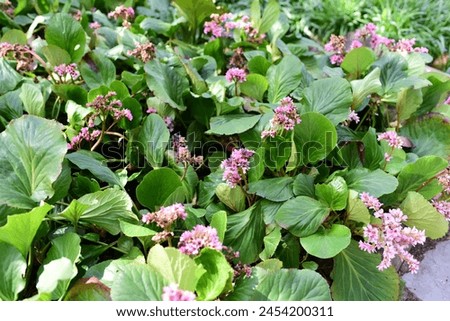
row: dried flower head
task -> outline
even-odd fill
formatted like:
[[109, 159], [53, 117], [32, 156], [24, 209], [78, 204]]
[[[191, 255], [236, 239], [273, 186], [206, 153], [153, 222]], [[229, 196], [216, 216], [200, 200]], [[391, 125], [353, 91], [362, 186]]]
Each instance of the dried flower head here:
[[36, 68], [36, 64], [31, 50], [28, 46], [24, 45], [17, 44], [13, 44], [6, 42], [0, 42], [0, 57], [8, 58], [16, 62], [16, 71], [31, 71]]
[[155, 47], [152, 43], [148, 43], [142, 44], [138, 43], [136, 44], [135, 45], [135, 49], [131, 50], [130, 50], [126, 53], [130, 56], [133, 56], [145, 63], [154, 59], [155, 57], [156, 49], [155, 51]]

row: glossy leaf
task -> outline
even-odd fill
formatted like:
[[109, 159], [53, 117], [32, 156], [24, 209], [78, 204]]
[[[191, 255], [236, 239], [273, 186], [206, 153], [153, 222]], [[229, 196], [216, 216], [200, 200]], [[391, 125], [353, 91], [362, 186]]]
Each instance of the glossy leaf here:
[[347, 54], [342, 62], [341, 67], [344, 71], [351, 75], [355, 78], [359, 78], [362, 73], [369, 68], [376, 59], [375, 53], [367, 47], [361, 47], [352, 50]]
[[147, 264], [155, 271], [160, 273], [167, 282], [178, 284], [179, 288], [184, 290], [193, 291], [196, 289], [197, 283], [201, 277], [205, 273], [205, 269], [197, 265], [195, 261], [187, 255], [182, 253], [178, 249], [172, 248], [164, 248], [158, 244], [152, 247], [147, 258]]
[[195, 258], [195, 263], [203, 268], [206, 272], [199, 279], [196, 287], [197, 299], [199, 300], [210, 301], [215, 299], [224, 291], [226, 287], [230, 287], [233, 276], [233, 270], [222, 253], [214, 249], [204, 248], [200, 253], [200, 255]]
[[379, 254], [371, 254], [360, 250], [356, 241], [352, 241], [348, 247], [334, 258], [334, 266], [332, 274], [334, 280], [331, 288], [333, 300], [342, 301], [390, 301], [397, 300], [399, 296], [399, 288], [400, 282], [399, 277], [393, 267], [383, 271], [377, 270], [377, 265], [381, 262], [381, 258]]
[[136, 195], [139, 202], [151, 210], [156, 210], [156, 208], [165, 204], [167, 199], [182, 185], [180, 178], [172, 169], [166, 168], [154, 169], [146, 175], [143, 180], [138, 186], [136, 190]]
[[161, 166], [163, 162], [164, 158], [164, 154], [168, 145], [169, 141], [170, 135], [169, 131], [163, 120], [160, 116], [155, 114], [150, 114], [145, 120], [140, 133], [139, 140], [143, 147], [146, 159], [152, 166], [156, 168]]
[[405, 224], [411, 227], [415, 227], [420, 230], [425, 230], [425, 235], [432, 239], [437, 239], [445, 236], [449, 229], [449, 225], [444, 216], [437, 211], [432, 204], [425, 199], [422, 195], [416, 192], [410, 191], [400, 206], [401, 209], [408, 218]]
[[342, 78], [328, 78], [326, 79], [320, 79], [315, 81], [303, 91], [304, 103], [304, 112], [314, 111], [326, 116], [331, 121], [334, 126], [347, 119], [349, 106], [352, 104], [353, 98], [350, 83], [346, 80]]
[[34, 238], [47, 212], [53, 207], [45, 203], [43, 206], [37, 207], [26, 213], [13, 215], [8, 215], [6, 225], [0, 227], [0, 241], [7, 243], [18, 249], [24, 258], [26, 258]]
[[324, 259], [331, 258], [335, 256], [343, 250], [350, 244], [351, 238], [351, 232], [349, 228], [343, 225], [337, 224], [333, 224], [330, 229], [321, 228], [315, 233], [309, 236], [300, 238], [300, 242], [302, 246], [306, 251], [308, 253], [313, 256]]
[[79, 62], [84, 54], [86, 42], [86, 36], [81, 24], [68, 14], [64, 13], [57, 13], [51, 18], [45, 31], [45, 39], [49, 45], [55, 45], [67, 51], [71, 57], [71, 62]]
[[278, 202], [285, 201], [294, 196], [292, 189], [293, 179], [289, 177], [278, 177], [280, 178], [263, 179], [249, 184], [249, 193], [254, 193], [259, 196], [272, 201]]
[[375, 197], [379, 197], [386, 194], [392, 193], [397, 187], [399, 185], [397, 180], [394, 176], [390, 175], [379, 169], [372, 171], [365, 169], [359, 168], [361, 169], [353, 169], [348, 172], [344, 177], [347, 183], [349, 188], [361, 193], [366, 192]]
[[17, 248], [6, 243], [0, 242], [0, 277], [2, 281], [0, 285], [0, 301], [16, 301], [19, 293], [25, 288], [26, 281], [24, 277], [27, 268], [27, 264], [25, 259]]
[[39, 86], [26, 83], [22, 85], [20, 97], [22, 101], [25, 110], [28, 114], [43, 117], [45, 117], [45, 103], [44, 98]]
[[330, 209], [335, 210], [340, 210], [344, 209], [347, 205], [348, 190], [346, 182], [343, 178], [338, 176], [336, 177], [330, 182], [326, 184], [317, 184], [315, 187], [315, 193], [319, 200], [326, 204]]
[[300, 237], [304, 237], [312, 234], [316, 232], [321, 224], [329, 214], [330, 210], [327, 206], [316, 200], [306, 196], [299, 196], [284, 203], [277, 212], [275, 218], [277, 223], [282, 227], [286, 229], [294, 235]]
[[226, 115], [214, 117], [211, 118], [210, 129], [206, 132], [207, 134], [224, 135], [230, 135], [242, 133], [254, 127], [257, 123], [261, 117], [260, 115], [240, 114], [229, 114], [231, 115]]
[[35, 207], [37, 203], [53, 195], [54, 191], [52, 185], [61, 172], [63, 159], [67, 150], [67, 146], [60, 126], [57, 122], [44, 119], [34, 116], [23, 116], [9, 124], [6, 130], [0, 134], [0, 181], [0, 204], [7, 204], [14, 207], [29, 209]]
[[115, 79], [116, 75], [116, 69], [114, 64], [108, 58], [104, 57], [92, 52], [80, 63], [79, 68], [81, 75], [90, 89], [99, 88], [97, 87], [104, 86], [108, 87]]
[[279, 101], [287, 96], [299, 86], [301, 81], [302, 75], [301, 62], [295, 55], [290, 55], [283, 58], [280, 63], [276, 65], [272, 65], [267, 71], [267, 79], [269, 83], [268, 95], [268, 99], [270, 103], [279, 103]]
[[236, 212], [240, 212], [245, 210], [246, 202], [246, 198], [244, 193], [240, 187], [231, 188], [228, 184], [224, 183], [220, 183], [216, 188], [215, 192], [220, 201], [231, 209]]

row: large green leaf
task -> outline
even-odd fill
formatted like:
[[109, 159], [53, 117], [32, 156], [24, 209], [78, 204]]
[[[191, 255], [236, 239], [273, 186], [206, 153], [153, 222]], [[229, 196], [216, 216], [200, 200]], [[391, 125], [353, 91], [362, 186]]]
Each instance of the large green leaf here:
[[379, 197], [386, 194], [392, 193], [396, 189], [398, 185], [398, 181], [394, 176], [390, 175], [379, 169], [372, 171], [365, 168], [357, 168], [349, 171], [344, 177], [346, 181], [349, 188], [361, 193], [366, 192], [375, 197]]
[[132, 205], [132, 201], [126, 192], [119, 190], [108, 189], [84, 195], [77, 200], [73, 200], [70, 204], [60, 215], [64, 217], [76, 225], [79, 222], [96, 225], [115, 235], [121, 231], [119, 221], [122, 220], [130, 222], [137, 221], [137, 217], [131, 211]]
[[256, 26], [257, 30], [261, 33], [265, 33], [269, 31], [271, 28], [277, 21], [280, 15], [280, 5], [278, 1], [274, 0], [269, 0], [265, 8], [264, 9], [263, 14], [261, 18], [259, 26]]
[[86, 55], [85, 59], [79, 64], [79, 68], [81, 75], [90, 89], [99, 88], [97, 87], [104, 86], [108, 87], [115, 79], [116, 75], [116, 69], [114, 63], [109, 59], [94, 52], [89, 53], [91, 54]]
[[262, 115], [238, 114], [229, 114], [210, 118], [210, 125], [211, 129], [206, 132], [207, 134], [226, 135], [232, 135], [242, 133], [254, 127], [258, 122]]
[[13, 301], [17, 300], [18, 295], [25, 287], [26, 282], [24, 278], [27, 266], [26, 261], [18, 249], [11, 245], [1, 242], [0, 243], [0, 277], [2, 281], [0, 284], [0, 301]]
[[314, 177], [309, 175], [303, 174], [298, 174], [295, 178], [294, 182], [293, 183], [293, 192], [295, 196], [308, 196], [314, 199], [315, 195]]
[[217, 10], [214, 4], [211, 0], [174, 0], [174, 4], [179, 11], [182, 16], [188, 21], [191, 29], [195, 31], [200, 24], [202, 22], [213, 13], [215, 13]]
[[318, 112], [324, 115], [335, 125], [347, 119], [349, 111], [349, 106], [351, 106], [353, 99], [350, 82], [342, 78], [328, 78], [324, 79], [320, 79], [315, 81], [303, 91], [304, 103], [304, 112], [313, 111]]
[[0, 116], [4, 118], [8, 122], [13, 119], [20, 118], [23, 114], [23, 105], [21, 100], [19, 96], [20, 94], [20, 89], [8, 92], [0, 97]]
[[245, 194], [241, 188], [231, 188], [228, 184], [224, 183], [220, 183], [216, 188], [215, 192], [220, 201], [231, 209], [236, 212], [240, 212], [245, 210], [246, 204], [246, 198]]
[[270, 259], [274, 254], [281, 240], [281, 228], [277, 226], [274, 225], [264, 238], [264, 249], [259, 255], [259, 256], [263, 261], [266, 260]]
[[75, 265], [71, 260], [65, 257], [60, 258], [52, 261], [43, 266], [43, 271], [39, 277], [36, 287], [40, 296], [48, 296], [53, 299], [60, 299], [64, 296], [68, 286], [70, 282], [77, 274], [77, 269]]
[[224, 244], [230, 247], [235, 251], [239, 251], [242, 263], [253, 263], [258, 259], [258, 255], [261, 251], [262, 247], [265, 229], [263, 218], [263, 213], [261, 207], [261, 203], [258, 203], [243, 212], [233, 214], [228, 216], [227, 225], [227, 230], [225, 236]]
[[257, 74], [251, 74], [247, 75], [246, 81], [240, 85], [240, 89], [243, 94], [259, 101], [263, 101], [264, 93], [267, 91], [269, 84], [267, 80], [264, 76]]
[[341, 67], [345, 72], [349, 74], [354, 78], [359, 78], [361, 74], [371, 66], [376, 59], [376, 55], [372, 50], [367, 47], [361, 47], [352, 50], [347, 54], [342, 62]]
[[27, 83], [22, 85], [21, 90], [20, 97], [22, 101], [25, 110], [28, 114], [43, 117], [45, 117], [45, 103], [44, 98], [39, 86]]
[[335, 210], [341, 210], [345, 208], [347, 204], [348, 193], [348, 189], [345, 180], [341, 177], [337, 176], [330, 182], [326, 184], [317, 184], [315, 187], [315, 193], [319, 200], [326, 204], [330, 209]]
[[444, 216], [437, 211], [432, 204], [425, 199], [422, 195], [416, 192], [410, 191], [400, 206], [401, 209], [408, 218], [405, 224], [411, 227], [415, 227], [420, 230], [425, 230], [426, 236], [432, 239], [437, 239], [445, 236], [449, 229], [449, 225]]
[[350, 244], [351, 238], [351, 232], [349, 228], [343, 225], [337, 224], [333, 224], [330, 229], [321, 228], [315, 233], [309, 236], [300, 238], [300, 242], [302, 246], [306, 251], [308, 253], [316, 257], [324, 259], [331, 258], [335, 256], [343, 250]]
[[365, 167], [371, 170], [375, 170], [379, 168], [381, 163], [384, 159], [384, 155], [380, 146], [378, 142], [376, 132], [374, 128], [370, 127], [362, 139], [362, 143], [364, 144], [364, 156], [363, 163]]
[[278, 224], [289, 231], [294, 235], [300, 237], [304, 237], [315, 233], [329, 214], [330, 210], [327, 206], [316, 200], [306, 196], [299, 196], [284, 203], [277, 212], [275, 218]]
[[[70, 260], [72, 264], [72, 271], [74, 267], [76, 271], [76, 265], [75, 265], [78, 261], [81, 253], [80, 238], [77, 234], [73, 233], [67, 233], [62, 236], [58, 237], [52, 241], [52, 246], [48, 252], [46, 257], [43, 263], [45, 272], [46, 265], [54, 261], [62, 258], [66, 258]], [[60, 279], [57, 286], [51, 291], [52, 295], [52, 299], [56, 300], [62, 298], [65, 294], [69, 286], [71, 279], [67, 278], [68, 279]]]
[[200, 278], [196, 287], [197, 296], [198, 300], [210, 301], [216, 299], [224, 290], [227, 286], [231, 286], [231, 281], [233, 277], [233, 270], [223, 254], [215, 249], [205, 248], [200, 253], [200, 255], [195, 258], [195, 262], [206, 271]]
[[205, 271], [202, 267], [197, 265], [195, 261], [187, 255], [182, 253], [178, 249], [172, 248], [164, 248], [158, 244], [152, 247], [147, 258], [147, 264], [152, 267], [152, 269], [159, 273], [170, 283], [178, 284], [179, 288], [185, 290], [194, 291], [200, 278], [205, 272]]
[[423, 101], [417, 112], [418, 115], [421, 115], [431, 111], [441, 102], [447, 97], [450, 90], [450, 79], [447, 77], [442, 79], [438, 79], [433, 75], [428, 78], [432, 85], [428, 87], [423, 89]]
[[0, 83], [0, 95], [2, 95], [14, 89], [21, 80], [22, 78], [19, 73], [16, 72], [9, 64], [4, 58], [0, 58], [0, 79], [3, 79]]
[[267, 79], [269, 83], [268, 95], [268, 99], [270, 103], [278, 103], [281, 99], [286, 97], [300, 85], [302, 77], [302, 62], [295, 55], [290, 55], [285, 57], [276, 65], [272, 65], [267, 71]]
[[102, 181], [106, 182], [112, 185], [116, 185], [123, 186], [118, 176], [101, 161], [107, 161], [100, 154], [93, 152], [85, 150], [79, 150], [79, 151], [66, 155], [67, 159], [81, 169], [86, 169], [90, 171], [93, 175]]
[[271, 301], [330, 301], [331, 299], [329, 287], [325, 279], [319, 273], [309, 270], [293, 270], [284, 269], [274, 272], [269, 272], [259, 283], [256, 288], [256, 291], [264, 297]]
[[429, 117], [412, 121], [401, 128], [400, 134], [410, 139], [413, 145], [412, 152], [420, 156], [432, 155], [446, 158], [450, 153], [450, 125], [446, 118], [437, 116], [433, 117]]
[[334, 258], [334, 268], [332, 273], [333, 281], [331, 289], [333, 299], [343, 301], [391, 301], [398, 300], [399, 296], [399, 286], [400, 282], [399, 277], [393, 267], [381, 272], [377, 269], [377, 265], [381, 262], [380, 254], [371, 254], [360, 250], [356, 241], [352, 241], [348, 247]]
[[153, 170], [146, 175], [143, 180], [138, 186], [136, 190], [136, 195], [139, 202], [151, 210], [156, 210], [157, 207], [164, 205], [166, 201], [182, 184], [178, 175], [170, 168], [161, 168]]
[[290, 177], [281, 177], [275, 178], [261, 180], [254, 182], [250, 183], [249, 188], [249, 193], [254, 193], [261, 197], [265, 198], [272, 201], [278, 202], [285, 201], [294, 196], [292, 184], [293, 184], [293, 179]]
[[378, 93], [382, 90], [382, 85], [380, 81], [380, 68], [375, 68], [367, 75], [363, 79], [351, 81], [352, 90], [353, 96], [352, 109], [356, 110], [360, 110], [360, 109], [366, 102], [368, 96], [373, 93]]
[[212, 227], [216, 229], [220, 241], [223, 242], [224, 240], [225, 235], [227, 226], [227, 213], [224, 211], [218, 211], [211, 216], [210, 225]]
[[81, 24], [70, 15], [65, 13], [57, 13], [51, 18], [45, 31], [45, 39], [49, 45], [55, 45], [67, 51], [71, 57], [71, 62], [79, 62], [84, 54], [86, 42], [86, 36]]
[[47, 212], [53, 207], [47, 204], [35, 208], [29, 212], [21, 214], [11, 215], [8, 216], [6, 225], [0, 227], [0, 241], [10, 244], [17, 248], [24, 257], [26, 257], [35, 236]]
[[157, 272], [149, 266], [144, 264], [134, 263], [125, 265], [118, 274], [115, 279], [111, 289], [111, 298], [116, 301], [161, 301], [162, 291], [164, 286], [168, 285], [168, 282]]
[[139, 140], [143, 147], [146, 159], [154, 168], [160, 167], [164, 160], [164, 154], [168, 145], [170, 137], [170, 134], [168, 129], [162, 118], [156, 114], [150, 114], [145, 120], [143, 125], [139, 136]]
[[407, 120], [418, 108], [421, 104], [423, 100], [422, 93], [421, 89], [406, 88], [399, 92], [397, 99], [396, 107], [397, 115], [397, 120], [402, 121]]
[[52, 185], [62, 171], [62, 163], [67, 150], [67, 144], [62, 133], [60, 125], [56, 122], [33, 116], [24, 116], [8, 124], [7, 129], [0, 134], [0, 182], [0, 204], [6, 204], [10, 206], [29, 209], [34, 207], [39, 202], [55, 194]]
[[49, 45], [42, 48], [42, 51], [45, 56], [46, 57], [49, 64], [54, 67], [63, 64], [70, 64], [71, 61], [71, 57], [69, 53], [65, 50], [55, 45]]
[[398, 176], [398, 187], [396, 193], [399, 199], [403, 199], [406, 195], [408, 191], [422, 191], [422, 185], [431, 179], [443, 170], [448, 166], [448, 162], [444, 159], [440, 157], [434, 156], [425, 156], [418, 159], [413, 163], [406, 165], [401, 171]]
[[183, 95], [189, 91], [189, 82], [187, 78], [183, 76], [173, 67], [163, 64], [156, 59], [147, 63], [144, 68], [147, 74], [146, 80], [148, 86], [154, 93], [156, 97], [157, 97], [174, 108], [182, 111], [186, 109], [183, 100]]
[[348, 203], [346, 211], [347, 211], [347, 219], [357, 222], [361, 222], [369, 225], [371, 216], [368, 209], [359, 197], [359, 193], [353, 190], [349, 190]]
[[[337, 142], [337, 133], [335, 127], [330, 120], [329, 120], [324, 116], [315, 112], [309, 112], [301, 115], [302, 122], [294, 128], [294, 141], [298, 155], [300, 164], [305, 165], [310, 163], [312, 164], [324, 159], [335, 147]], [[347, 115], [348, 113], [348, 106], [347, 108]]]

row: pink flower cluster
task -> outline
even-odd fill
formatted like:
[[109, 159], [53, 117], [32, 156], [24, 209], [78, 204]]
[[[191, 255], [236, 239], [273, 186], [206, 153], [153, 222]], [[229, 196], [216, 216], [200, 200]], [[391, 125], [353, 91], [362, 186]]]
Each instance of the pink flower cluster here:
[[395, 131], [388, 131], [378, 135], [378, 141], [384, 140], [388, 142], [388, 145], [393, 148], [401, 149], [403, 146], [403, 141], [401, 137], [399, 137]]
[[80, 75], [79, 71], [77, 69], [77, 65], [74, 63], [70, 64], [61, 64], [57, 66], [54, 67], [54, 71], [63, 81], [69, 76], [72, 80], [76, 80]]
[[78, 134], [71, 139], [70, 143], [67, 144], [67, 148], [70, 149], [74, 149], [83, 141], [93, 141], [97, 139], [101, 134], [101, 130], [96, 130], [90, 131], [90, 127], [83, 127]]
[[133, 119], [133, 115], [129, 109], [121, 109], [123, 105], [120, 100], [113, 98], [118, 95], [115, 91], [111, 91], [104, 95], [99, 95], [91, 102], [86, 104], [87, 107], [91, 107], [94, 109], [94, 113], [90, 117], [88, 123], [88, 127], [94, 127], [94, 122], [96, 117], [100, 115], [105, 116], [108, 114], [112, 114], [113, 118], [117, 121], [124, 117], [130, 121]]
[[243, 69], [237, 68], [231, 68], [229, 69], [228, 69], [225, 76], [227, 81], [230, 82], [236, 82], [241, 83], [246, 81], [247, 72]]
[[234, 30], [239, 30], [244, 32], [247, 37], [247, 40], [251, 42], [261, 43], [265, 37], [265, 34], [259, 34], [258, 30], [253, 27], [248, 16], [243, 16], [239, 18], [235, 15], [231, 13], [225, 13], [221, 15], [217, 14], [212, 14], [210, 17], [211, 21], [205, 22], [204, 27], [204, 32], [206, 35], [211, 34], [211, 39], [222, 38], [232, 38]]
[[419, 261], [414, 258], [407, 250], [410, 246], [414, 246], [425, 242], [425, 232], [416, 228], [404, 227], [401, 223], [407, 220], [407, 216], [399, 209], [391, 209], [386, 213], [381, 207], [383, 204], [377, 199], [366, 193], [361, 193], [361, 199], [367, 207], [375, 211], [374, 216], [381, 219], [381, 225], [369, 224], [363, 228], [366, 241], [359, 241], [359, 248], [364, 251], [371, 253], [383, 249], [383, 258], [381, 262], [377, 267], [380, 271], [390, 268], [392, 259], [397, 256], [408, 264], [409, 269], [411, 273], [417, 273], [419, 266]]
[[186, 163], [194, 165], [199, 166], [203, 163], [203, 156], [192, 156], [187, 146], [186, 138], [178, 134], [174, 134], [173, 137], [172, 141], [172, 145], [175, 155], [176, 162], [181, 163]]
[[250, 167], [250, 163], [249, 159], [254, 155], [254, 151], [243, 148], [238, 149], [234, 149], [231, 154], [230, 158], [222, 161], [221, 167], [224, 171], [223, 176], [223, 180], [227, 182], [230, 187], [233, 188], [243, 179], [243, 175], [247, 175], [246, 174]]
[[281, 100], [280, 106], [276, 107], [274, 111], [275, 113], [273, 117], [270, 121], [270, 129], [262, 131], [261, 136], [263, 139], [269, 136], [273, 138], [276, 134], [278, 130], [292, 131], [295, 125], [301, 123], [301, 119], [293, 102], [292, 98], [286, 97]]
[[355, 31], [354, 38], [350, 44], [347, 51], [347, 40], [342, 36], [331, 35], [329, 42], [324, 47], [325, 51], [333, 53], [330, 57], [330, 62], [335, 65], [340, 65], [342, 62], [347, 52], [359, 47], [366, 45], [375, 50], [382, 46], [384, 46], [391, 51], [412, 53], [413, 52], [428, 53], [428, 49], [424, 47], [414, 47], [415, 43], [415, 39], [402, 39], [398, 41], [381, 36], [382, 35], [377, 34], [377, 27], [373, 23], [369, 23], [362, 28]]
[[450, 222], [450, 202], [448, 201], [442, 200], [444, 201], [437, 201], [433, 200], [432, 203], [436, 210], [446, 218], [446, 220]]
[[95, 21], [90, 23], [89, 24], [89, 28], [94, 29], [92, 30], [96, 30], [100, 28], [101, 28], [101, 24], [99, 22]]
[[179, 250], [183, 253], [189, 255], [197, 255], [204, 248], [210, 248], [218, 250], [222, 250], [223, 246], [218, 237], [216, 229], [209, 226], [208, 227], [201, 225], [197, 225], [190, 231], [186, 231], [180, 236], [180, 240], [178, 244]]
[[162, 299], [162, 301], [193, 301], [196, 299], [196, 295], [193, 292], [179, 289], [179, 288], [177, 284], [170, 284], [170, 285], [163, 288]]
[[108, 13], [108, 18], [112, 18], [116, 20], [121, 19], [119, 18], [123, 19], [122, 26], [129, 28], [131, 25], [129, 21], [133, 19], [135, 15], [134, 9], [131, 7], [126, 7], [123, 5], [121, 5], [116, 7], [114, 11]]
[[158, 226], [162, 228], [163, 230], [152, 237], [152, 241], [160, 243], [166, 240], [174, 235], [171, 229], [172, 224], [178, 219], [186, 220], [187, 214], [183, 205], [179, 203], [177, 203], [170, 206], [165, 207], [161, 207], [158, 211], [150, 213], [144, 214], [141, 219], [143, 223], [147, 224], [154, 223]]
[[350, 112], [347, 119], [348, 122], [354, 121], [357, 125], [360, 121], [360, 119], [358, 115], [355, 111], [350, 108]]
[[127, 54], [130, 56], [133, 56], [145, 63], [154, 59], [155, 57], [156, 49], [155, 51], [155, 46], [151, 42], [143, 44], [139, 43], [135, 44], [135, 49], [131, 50], [128, 50]]
[[4, 57], [9, 58], [17, 63], [16, 68], [17, 71], [32, 71], [36, 66], [34, 59], [32, 55], [31, 50], [28, 46], [24, 45], [17, 44], [13, 44], [6, 42], [0, 42], [0, 57]]

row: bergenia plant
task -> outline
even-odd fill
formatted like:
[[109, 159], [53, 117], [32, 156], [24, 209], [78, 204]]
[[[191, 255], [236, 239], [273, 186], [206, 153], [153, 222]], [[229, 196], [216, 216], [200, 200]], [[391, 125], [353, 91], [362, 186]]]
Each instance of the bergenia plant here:
[[154, 1], [139, 1], [139, 7], [105, 3], [93, 9], [93, 1], [56, 2], [51, 6], [32, 4], [15, 8], [8, 1], [3, 11], [0, 55], [0, 300], [162, 300], [166, 301], [221, 300], [398, 300], [401, 296], [400, 268], [416, 273], [422, 268], [414, 246], [446, 236], [450, 219], [449, 124], [450, 75], [429, 69], [432, 57], [412, 39], [388, 39], [371, 23], [348, 35], [333, 35], [327, 44], [317, 44], [292, 31], [293, 22], [276, 1], [253, 1], [248, 10], [220, 7], [211, 0], [161, 1], [161, 7], [153, 8]]

